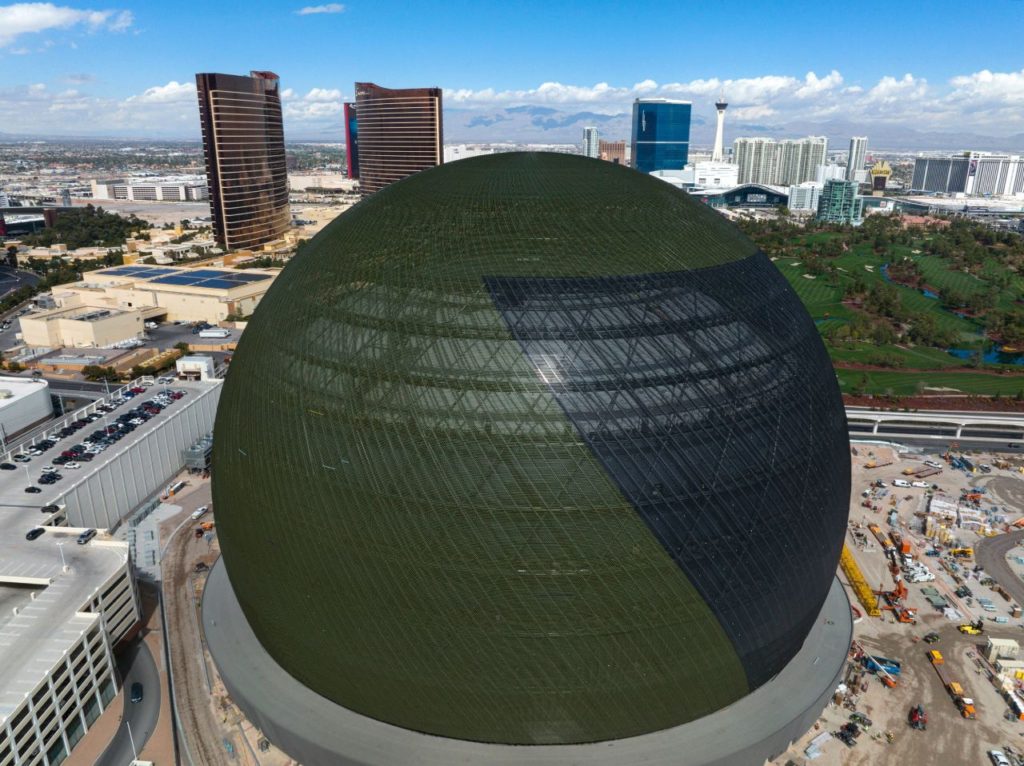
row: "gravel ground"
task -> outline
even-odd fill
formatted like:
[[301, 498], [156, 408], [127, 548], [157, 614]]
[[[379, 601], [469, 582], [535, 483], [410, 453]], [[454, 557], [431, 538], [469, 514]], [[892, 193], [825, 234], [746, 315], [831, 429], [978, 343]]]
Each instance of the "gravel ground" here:
[[[873, 522], [888, 533], [887, 517], [891, 507], [896, 507], [905, 538], [910, 538], [919, 557], [936, 576], [936, 581], [909, 585], [908, 605], [918, 610], [916, 625], [899, 624], [885, 611], [882, 619], [865, 617], [855, 625], [854, 636], [869, 652], [901, 660], [903, 669], [897, 688], [888, 689], [873, 675], [864, 675], [855, 698], [855, 709], [867, 715], [875, 724], [852, 749], [833, 737], [824, 747], [822, 756], [812, 762], [824, 766], [866, 766], [883, 763], [929, 766], [933, 764], [988, 764], [987, 751], [993, 748], [1024, 750], [1024, 723], [1008, 718], [1008, 707], [989, 678], [989, 669], [980, 658], [987, 635], [1024, 641], [1021, 619], [1008, 618], [1010, 603], [974, 579], [967, 581], [975, 597], [989, 597], [997, 607], [995, 615], [982, 611], [973, 600], [955, 597], [956, 582], [939, 564], [939, 559], [922, 555], [929, 546], [922, 535], [919, 516], [926, 507], [926, 492], [921, 489], [897, 489], [891, 485], [905, 467], [918, 467], [927, 456], [917, 452], [900, 455], [883, 447], [857, 445], [860, 455], [853, 457], [853, 489], [851, 501], [851, 527]], [[970, 476], [947, 467], [940, 476], [929, 478], [955, 499], [967, 486], [986, 486], [992, 502], [1018, 514], [1024, 514], [1024, 477], [1015, 471], [997, 470], [986, 476]], [[892, 580], [880, 547], [869, 532], [867, 546], [859, 547], [850, 533], [846, 540], [871, 587], [892, 589]], [[963, 720], [925, 654], [931, 648], [940, 649], [951, 674], [976, 701], [977, 720]], [[920, 590], [931, 585], [963, 614], [964, 620], [985, 619], [986, 636], [965, 636], [956, 629], [961, 620], [951, 621], [928, 604]], [[833, 732], [849, 719], [852, 709], [832, 704], [824, 713], [817, 727], [774, 763], [785, 764], [789, 758], [799, 763], [808, 742], [822, 732]], [[875, 501], [881, 511], [861, 507], [861, 493], [875, 478], [886, 482], [887, 495]], [[906, 720], [912, 706], [922, 704], [929, 717], [927, 732], [912, 730]], [[865, 468], [869, 451], [879, 463], [894, 459], [893, 465], [872, 469]], [[979, 539], [974, 533], [955, 530], [966, 545], [975, 545]], [[920, 640], [932, 630], [941, 637], [933, 647]], [[991, 622], [994, 615], [1008, 616], [1007, 625]], [[992, 462], [991, 454], [975, 462]], [[849, 589], [851, 603], [861, 606]], [[891, 744], [883, 735], [892, 732]]]

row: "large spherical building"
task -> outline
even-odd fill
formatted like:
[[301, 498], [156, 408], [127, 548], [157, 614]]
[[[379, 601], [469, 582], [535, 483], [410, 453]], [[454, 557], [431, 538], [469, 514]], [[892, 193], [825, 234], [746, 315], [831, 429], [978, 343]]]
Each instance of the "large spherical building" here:
[[407, 733], [492, 745], [574, 746], [686, 729], [784, 678], [823, 617], [842, 543], [849, 500], [849, 458], [845, 416], [833, 370], [810, 317], [769, 259], [725, 218], [657, 179], [608, 163], [566, 155], [514, 153], [460, 161], [400, 181], [343, 214], [305, 247], [273, 285], [246, 330], [221, 399], [215, 431], [214, 498], [226, 573], [245, 620], [269, 661], [326, 706]]

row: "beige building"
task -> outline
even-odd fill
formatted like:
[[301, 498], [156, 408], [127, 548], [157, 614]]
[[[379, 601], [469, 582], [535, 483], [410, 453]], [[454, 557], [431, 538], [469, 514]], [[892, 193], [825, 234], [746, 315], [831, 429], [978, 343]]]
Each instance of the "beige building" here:
[[36, 347], [60, 348], [109, 347], [141, 336], [144, 330], [143, 315], [137, 310], [123, 311], [101, 306], [85, 305], [76, 296], [59, 308], [23, 316], [19, 321], [23, 341], [26, 345]]
[[61, 308], [81, 305], [128, 313], [139, 312], [143, 320], [160, 319], [168, 321], [203, 321], [214, 323], [225, 321], [229, 315], [250, 316], [277, 275], [277, 270], [252, 269], [182, 268], [134, 264], [87, 272], [81, 281], [55, 288], [52, 294], [54, 303]]

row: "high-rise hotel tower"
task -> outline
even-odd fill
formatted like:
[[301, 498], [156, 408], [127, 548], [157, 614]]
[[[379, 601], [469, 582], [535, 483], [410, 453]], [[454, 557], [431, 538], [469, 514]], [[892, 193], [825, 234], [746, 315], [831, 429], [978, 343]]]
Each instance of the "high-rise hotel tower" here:
[[281, 238], [290, 226], [290, 217], [281, 102], [278, 76], [272, 72], [252, 71], [249, 76], [208, 73], [198, 73], [196, 78], [208, 187], [215, 236], [219, 245], [227, 250], [250, 248]]
[[[390, 89], [371, 83], [355, 83], [355, 107], [358, 130], [358, 174], [363, 194], [372, 194], [395, 182], [420, 171], [440, 165], [443, 161], [442, 92], [440, 88]], [[348, 150], [351, 155], [354, 148], [350, 143]]]

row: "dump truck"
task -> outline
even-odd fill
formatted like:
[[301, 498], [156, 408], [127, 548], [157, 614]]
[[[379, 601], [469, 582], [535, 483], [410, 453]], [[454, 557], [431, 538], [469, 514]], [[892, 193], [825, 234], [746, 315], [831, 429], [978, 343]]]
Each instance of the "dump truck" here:
[[939, 650], [930, 650], [928, 653], [928, 657], [931, 662], [936, 665], [940, 664], [944, 664], [944, 658]]

